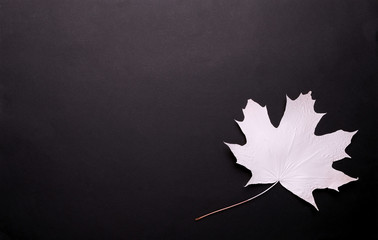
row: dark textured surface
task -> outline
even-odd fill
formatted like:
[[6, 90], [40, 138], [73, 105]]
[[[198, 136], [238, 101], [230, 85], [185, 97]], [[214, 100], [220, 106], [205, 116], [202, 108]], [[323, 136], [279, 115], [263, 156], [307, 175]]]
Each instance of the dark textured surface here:
[[[364, 235], [366, 239], [377, 239], [377, 105], [378, 1], [259, 0], [249, 1], [124, 1], [118, 0], [32, 1], [2, 0], [0, 4], [1, 113], [0, 118], [0, 239], [63, 239], [357, 239]], [[266, 186], [243, 187], [250, 177], [249, 171], [235, 164], [235, 160], [223, 141], [243, 144], [244, 138], [233, 119], [242, 119], [242, 109], [249, 97], [267, 106], [274, 125], [278, 125], [285, 106], [285, 94], [292, 98], [311, 90], [316, 101], [315, 111], [328, 113], [319, 123], [316, 133], [323, 134], [338, 130], [359, 130], [347, 151], [353, 158], [334, 163], [334, 167], [359, 180], [341, 187], [340, 192], [319, 189], [314, 192], [320, 212], [279, 185], [255, 201], [199, 222], [194, 222], [194, 218], [207, 212], [248, 198], [264, 190]]]

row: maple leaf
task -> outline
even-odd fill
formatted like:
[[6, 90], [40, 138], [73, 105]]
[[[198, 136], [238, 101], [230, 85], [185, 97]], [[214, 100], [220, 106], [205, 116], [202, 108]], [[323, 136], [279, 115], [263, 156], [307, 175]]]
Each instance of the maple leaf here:
[[278, 183], [296, 195], [314, 206], [318, 210], [312, 192], [316, 189], [330, 188], [336, 190], [342, 185], [358, 179], [349, 176], [331, 167], [333, 162], [348, 157], [345, 149], [350, 143], [353, 136], [357, 131], [349, 132], [341, 130], [320, 136], [314, 134], [317, 124], [325, 113], [315, 113], [314, 108], [315, 101], [311, 97], [311, 93], [300, 95], [295, 101], [287, 97], [286, 109], [280, 123], [277, 128], [272, 125], [268, 116], [267, 109], [250, 99], [243, 111], [244, 121], [236, 121], [240, 127], [246, 138], [246, 144], [242, 145], [225, 143], [237, 159], [237, 163], [252, 171], [252, 176], [246, 185], [275, 183], [265, 191], [254, 197], [220, 210], [204, 215], [197, 220], [214, 213], [236, 206], [260, 196]]

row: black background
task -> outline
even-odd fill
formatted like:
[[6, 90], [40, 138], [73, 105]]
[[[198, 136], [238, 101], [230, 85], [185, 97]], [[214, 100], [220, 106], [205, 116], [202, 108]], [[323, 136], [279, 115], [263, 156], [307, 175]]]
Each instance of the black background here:
[[[214, 1], [207, 0], [187, 1], [127, 1], [115, 0], [47, 1], [23, 1], [11, 0], [0, 3], [1, 44], [0, 205], [0, 221], [1, 239], [263, 239], [339, 239], [352, 238], [377, 239], [377, 116], [377, 79], [378, 1], [345, 1], [292, 0]], [[346, 152], [353, 157], [336, 163], [334, 167], [359, 180], [341, 187], [340, 192], [318, 189], [314, 193], [320, 212], [279, 185], [263, 196], [247, 204], [197, 222], [193, 219], [208, 212], [254, 196], [264, 190], [266, 186], [243, 187], [251, 175], [249, 171], [235, 164], [235, 159], [223, 141], [242, 144], [245, 140], [234, 119], [242, 120], [242, 109], [249, 98], [267, 106], [273, 124], [277, 127], [284, 110], [286, 93], [291, 99], [312, 90], [316, 112], [327, 112], [316, 129], [316, 134], [324, 134], [340, 129], [351, 131], [358, 130]]]

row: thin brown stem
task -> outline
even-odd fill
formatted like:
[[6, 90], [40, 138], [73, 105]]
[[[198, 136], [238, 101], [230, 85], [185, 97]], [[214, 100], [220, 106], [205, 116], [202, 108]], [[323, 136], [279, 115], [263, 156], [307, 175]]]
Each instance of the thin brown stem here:
[[255, 196], [243, 201], [229, 206], [221, 209], [219, 209], [209, 213], [197, 218], [195, 218], [195, 221], [197, 221], [213, 214], [229, 209], [245, 203], [250, 201], [262, 195], [274, 187], [278, 182], [279, 181], [277, 181], [264, 191]]

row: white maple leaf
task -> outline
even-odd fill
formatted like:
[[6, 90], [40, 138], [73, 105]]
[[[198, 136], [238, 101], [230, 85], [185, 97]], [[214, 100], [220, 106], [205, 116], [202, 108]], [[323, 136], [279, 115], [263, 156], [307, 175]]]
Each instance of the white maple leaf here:
[[236, 158], [237, 163], [252, 171], [252, 176], [246, 185], [255, 184], [264, 184], [275, 183], [261, 194], [247, 200], [213, 212], [196, 219], [197, 220], [217, 212], [236, 206], [260, 196], [278, 183], [296, 195], [314, 206], [318, 210], [312, 192], [316, 189], [330, 188], [336, 190], [342, 185], [358, 179], [349, 176], [331, 167], [333, 162], [348, 157], [345, 149], [350, 143], [353, 136], [357, 131], [349, 132], [341, 130], [320, 136], [314, 134], [317, 124], [325, 113], [315, 113], [314, 108], [315, 101], [311, 97], [311, 93], [300, 95], [295, 101], [287, 97], [286, 109], [278, 127], [274, 127], [271, 123], [266, 108], [250, 99], [243, 111], [244, 121], [236, 121], [240, 127], [246, 138], [246, 144], [242, 145], [226, 143]]
[[341, 130], [331, 133], [319, 136], [314, 134], [317, 124], [325, 113], [315, 113], [314, 108], [315, 101], [311, 97], [311, 91], [307, 94], [301, 95], [294, 101], [287, 97], [287, 102], [285, 111], [280, 123], [277, 128], [272, 125], [269, 119], [266, 107], [262, 107], [254, 101], [249, 100], [245, 109], [243, 109], [244, 116], [244, 120], [238, 123], [246, 138], [246, 144], [242, 146], [237, 144], [227, 144], [237, 159], [237, 163], [244, 166], [252, 172], [252, 176], [246, 185], [253, 184], [262, 184], [279, 182], [284, 187], [299, 197], [310, 203], [318, 210], [312, 192], [316, 189], [321, 189], [328, 188], [336, 190], [342, 185], [357, 179], [348, 176], [342, 172], [332, 168], [332, 162], [339, 160], [350, 156], [344, 150], [350, 143], [353, 136], [357, 131], [349, 132]]

